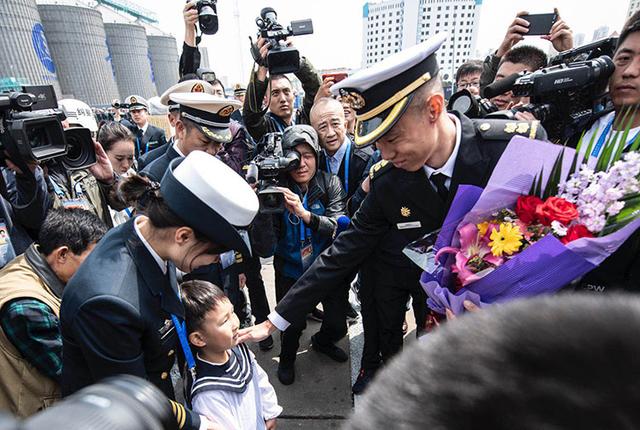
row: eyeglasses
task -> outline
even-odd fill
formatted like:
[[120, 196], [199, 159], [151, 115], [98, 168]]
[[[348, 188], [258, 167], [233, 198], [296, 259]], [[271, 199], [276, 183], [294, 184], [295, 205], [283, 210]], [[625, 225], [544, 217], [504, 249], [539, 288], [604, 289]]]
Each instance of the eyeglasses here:
[[479, 81], [475, 81], [471, 82], [463, 82], [459, 84], [457, 84], [458, 89], [466, 89], [472, 87], [479, 87], [480, 85]]

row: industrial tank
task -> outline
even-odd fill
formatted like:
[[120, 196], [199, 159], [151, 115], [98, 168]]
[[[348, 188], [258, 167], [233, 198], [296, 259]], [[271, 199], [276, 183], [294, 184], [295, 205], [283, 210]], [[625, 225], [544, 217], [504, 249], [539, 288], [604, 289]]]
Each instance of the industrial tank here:
[[29, 84], [34, 85], [42, 85], [49, 84], [54, 85], [57, 94], [60, 95], [60, 87], [57, 80], [56, 66], [51, 55], [40, 18], [35, 0], [0, 0], [0, 90], [4, 90], [21, 85]]
[[78, 99], [90, 105], [97, 106], [111, 104], [112, 100], [119, 97], [110, 57], [107, 47], [104, 26], [100, 12], [87, 7], [52, 4], [39, 4], [38, 8], [51, 53], [56, 65], [60, 84], [62, 92], [65, 97]]
[[176, 39], [170, 36], [160, 35], [149, 35], [147, 36], [149, 49], [149, 56], [155, 79], [155, 83], [158, 93], [161, 94], [173, 85], [177, 83], [179, 79], [179, 55], [177, 49]]
[[134, 93], [148, 99], [158, 94], [154, 82], [153, 71], [150, 64], [146, 30], [141, 26], [136, 24], [120, 23], [109, 23], [105, 22], [104, 26], [109, 49], [121, 100]]

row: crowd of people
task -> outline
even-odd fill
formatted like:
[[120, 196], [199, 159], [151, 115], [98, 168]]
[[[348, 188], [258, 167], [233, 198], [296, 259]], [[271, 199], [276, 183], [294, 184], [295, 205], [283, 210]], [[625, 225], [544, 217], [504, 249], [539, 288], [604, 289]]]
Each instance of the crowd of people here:
[[[350, 428], [469, 428], [504, 427], [493, 414], [517, 414], [508, 421], [511, 428], [545, 428], [565, 422], [572, 401], [534, 378], [561, 363], [547, 358], [556, 352], [551, 345], [565, 344], [567, 359], [584, 358], [584, 369], [570, 378], [558, 371], [556, 390], [592, 395], [592, 412], [611, 404], [606, 389], [599, 404], [597, 367], [590, 364], [583, 341], [605, 348], [608, 319], [589, 298], [570, 298], [567, 305], [598, 318], [591, 341], [577, 329], [586, 330], [561, 302], [543, 299], [496, 311], [465, 304], [471, 314], [453, 323], [430, 310], [420, 280], [421, 270], [402, 253], [406, 245], [440, 228], [460, 184], [484, 187], [510, 140], [517, 135], [545, 141], [548, 134], [533, 112], [522, 109], [529, 101], [508, 91], [489, 100], [500, 110], [512, 110], [514, 119], [473, 119], [447, 108], [436, 52], [449, 36], [442, 34], [336, 83], [333, 75], [322, 80], [305, 54], [293, 75], [271, 74], [266, 61], [271, 45], [260, 37], [255, 46], [260, 56], [246, 84], [237, 84], [230, 96], [211, 70], [201, 69], [196, 34], [198, 12], [191, 2], [184, 8], [185, 40], [180, 61], [180, 80], [161, 96], [169, 132], [150, 123], [148, 100], [133, 94], [98, 121], [82, 101], [61, 101], [65, 128], [88, 127], [94, 139], [96, 162], [88, 168], [72, 169], [56, 158], [42, 162], [7, 158], [0, 182], [0, 376], [0, 408], [25, 418], [108, 376], [127, 374], [145, 378], [167, 395], [179, 429], [274, 429], [282, 411], [273, 386], [246, 343], [257, 342], [262, 352], [274, 348], [273, 332], [281, 331], [277, 378], [284, 387], [297, 381], [295, 361], [308, 317], [321, 321], [320, 330], [312, 336], [312, 349], [338, 362], [347, 362], [350, 355], [336, 344], [347, 334], [347, 323], [360, 316], [364, 331], [364, 348], [353, 394], [372, 390], [363, 410], [355, 416]], [[621, 127], [622, 109], [640, 104], [640, 14], [635, 13], [622, 28], [613, 57], [615, 69], [608, 82], [610, 103], [566, 142], [575, 148], [580, 137], [599, 142]], [[517, 73], [533, 72], [549, 65], [544, 51], [522, 43], [530, 25], [522, 11], [509, 26], [503, 41], [487, 59], [469, 59], [455, 74], [455, 87], [478, 97], [486, 86]], [[566, 289], [596, 292], [636, 289], [640, 233], [635, 233], [612, 257]], [[275, 182], [267, 188], [246, 179], [248, 171], [265, 157], [265, 142], [275, 134], [280, 145], [274, 157], [295, 161], [291, 168], [280, 168]], [[574, 48], [571, 28], [559, 16], [545, 38], [558, 52]], [[426, 339], [378, 375], [403, 348], [408, 308], [414, 310], [417, 336]], [[270, 309], [261, 272], [263, 258], [273, 257], [277, 306]], [[623, 311], [638, 320], [637, 306], [618, 299], [607, 302], [606, 313]], [[624, 138], [633, 143], [640, 129], [640, 114], [633, 110]], [[519, 408], [487, 407], [510, 398], [523, 401]], [[470, 363], [466, 372], [454, 372], [446, 364], [461, 359]], [[305, 92], [300, 107], [295, 109], [295, 78]], [[568, 326], [562, 341], [554, 340], [555, 322]], [[512, 379], [502, 391], [496, 365]], [[269, 197], [281, 202], [281, 210], [264, 210]], [[582, 377], [592, 382], [584, 391], [572, 388]], [[633, 362], [634, 352], [619, 347], [621, 357]], [[523, 407], [543, 399], [553, 415], [541, 407]], [[580, 420], [584, 429], [607, 420]], [[523, 384], [535, 386], [529, 396], [513, 394], [527, 389]], [[356, 306], [348, 300], [350, 289], [357, 294]], [[529, 363], [517, 355], [532, 350]]]

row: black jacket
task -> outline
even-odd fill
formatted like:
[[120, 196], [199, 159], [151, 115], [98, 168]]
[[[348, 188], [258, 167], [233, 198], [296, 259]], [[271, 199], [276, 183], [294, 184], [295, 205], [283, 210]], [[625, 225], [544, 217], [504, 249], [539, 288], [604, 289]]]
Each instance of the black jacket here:
[[[172, 313], [184, 319], [184, 308], [178, 296], [175, 267], [169, 263], [167, 274], [163, 274], [159, 266], [139, 238], [134, 229], [134, 218], [111, 230], [99, 243], [64, 289], [60, 314], [63, 343], [63, 368], [61, 388], [64, 397], [106, 377], [121, 374], [131, 374], [147, 379], [159, 388], [170, 400], [175, 397], [169, 373], [177, 355], [183, 354], [171, 318]], [[200, 421], [196, 414], [190, 413], [185, 428], [198, 425]]]
[[162, 156], [173, 145], [174, 141], [174, 137], [171, 137], [167, 143], [159, 147], [153, 149], [139, 157], [137, 160], [138, 166], [137, 164], [138, 171], [142, 171], [146, 167], [154, 161]]
[[[513, 134], [507, 134], [504, 120], [476, 121], [460, 116], [462, 131], [461, 143], [455, 165], [448, 201], [442, 202], [428, 180], [424, 168], [413, 173], [395, 168], [390, 164], [380, 163], [371, 183], [371, 190], [352, 219], [351, 226], [339, 235], [330, 247], [317, 259], [277, 305], [276, 310], [284, 319], [293, 324], [301, 322], [317, 303], [342, 285], [342, 281], [352, 273], [378, 248], [379, 257], [398, 266], [410, 267], [410, 262], [401, 252], [404, 246], [424, 235], [440, 228], [459, 184], [485, 186], [493, 169]], [[536, 137], [543, 140], [547, 135], [540, 126]]]
[[156, 182], [160, 182], [165, 173], [168, 168], [171, 161], [176, 158], [180, 157], [180, 155], [175, 149], [173, 145], [167, 149], [165, 153], [149, 164], [141, 171], [141, 175], [147, 176], [147, 177]]
[[[352, 142], [351, 147], [348, 154], [345, 155], [340, 165], [337, 176], [339, 177], [347, 196], [347, 200], [351, 198], [359, 187], [363, 179], [368, 162], [374, 152], [374, 148], [372, 146], [368, 146], [361, 148], [356, 148], [354, 143]], [[325, 152], [321, 150], [318, 168], [328, 173], [327, 162], [327, 157]], [[346, 190], [345, 181], [345, 159], [347, 155], [349, 156], [349, 173], [348, 178], [349, 186]]]
[[143, 135], [142, 130], [135, 126], [131, 130], [135, 138], [135, 152], [136, 158], [138, 158], [152, 150], [167, 144], [164, 130], [156, 126], [149, 124]]

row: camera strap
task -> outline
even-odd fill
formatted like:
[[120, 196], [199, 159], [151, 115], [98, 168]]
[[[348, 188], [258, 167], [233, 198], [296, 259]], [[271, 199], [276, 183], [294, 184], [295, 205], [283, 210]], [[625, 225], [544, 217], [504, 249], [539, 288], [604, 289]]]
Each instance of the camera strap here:
[[[615, 115], [607, 125], [599, 137], [591, 155], [592, 156], [597, 157], [606, 141], [608, 136], [615, 121]], [[625, 148], [630, 142], [634, 142], [639, 135], [640, 137], [640, 132], [637, 132], [633, 138], [629, 139], [625, 143]], [[616, 133], [623, 133], [621, 130]], [[619, 137], [622, 138], [622, 136]]]

